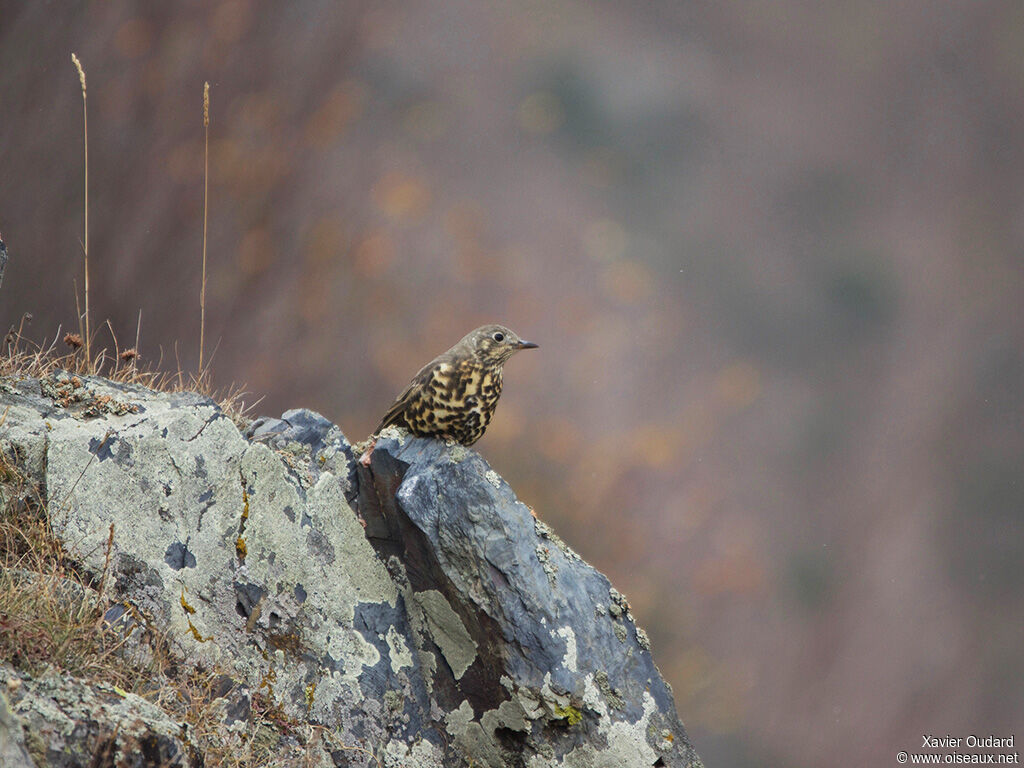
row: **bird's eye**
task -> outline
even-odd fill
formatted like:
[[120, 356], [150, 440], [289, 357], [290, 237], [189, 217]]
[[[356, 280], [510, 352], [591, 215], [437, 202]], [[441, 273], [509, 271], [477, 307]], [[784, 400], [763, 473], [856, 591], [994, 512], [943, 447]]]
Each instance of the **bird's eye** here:
[[493, 334], [493, 339], [498, 342], [502, 342], [505, 338], [504, 334], [500, 332], [497, 332]]

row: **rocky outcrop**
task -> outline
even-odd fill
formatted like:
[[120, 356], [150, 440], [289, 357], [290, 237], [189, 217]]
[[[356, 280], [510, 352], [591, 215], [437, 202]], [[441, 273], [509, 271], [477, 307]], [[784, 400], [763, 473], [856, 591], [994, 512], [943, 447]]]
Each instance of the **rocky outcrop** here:
[[0, 692], [0, 764], [6, 768], [33, 768], [34, 763], [25, 746], [25, 740], [24, 727], [21, 719], [14, 714], [4, 693]]
[[[634, 622], [625, 599], [534, 516], [476, 452], [387, 430], [363, 467], [340, 429], [313, 412], [295, 411], [249, 424], [243, 433], [211, 400], [192, 394], [168, 394], [99, 379], [58, 374], [45, 380], [0, 381], [0, 446], [44, 492], [53, 530], [83, 567], [96, 575], [107, 569], [106, 593], [111, 621], [123, 615], [158, 626], [178, 660], [228, 670], [234, 719], [245, 718], [250, 691], [266, 698], [292, 721], [318, 726], [331, 736], [318, 745], [318, 759], [334, 765], [364, 765], [369, 751], [385, 766], [699, 766], [674, 709], [671, 693], [654, 666], [645, 634]], [[9, 702], [11, 714], [29, 727], [32, 707], [25, 696]]]
[[[30, 754], [38, 764], [63, 768], [97, 765], [111, 765], [120, 768], [142, 768], [146, 766], [162, 766], [166, 768], [189, 768], [198, 764], [189, 758], [192, 751], [184, 728], [155, 705], [136, 695], [118, 690], [112, 686], [63, 677], [53, 673], [37, 679], [21, 675], [5, 665], [0, 665], [0, 686], [8, 692], [10, 707], [6, 715], [20, 723], [22, 734], [13, 732], [12, 745], [21, 737], [22, 754], [13, 753], [8, 761], [0, 763], [4, 768], [29, 767], [34, 763], [24, 761]], [[4, 720], [4, 701], [0, 701], [0, 729]]]

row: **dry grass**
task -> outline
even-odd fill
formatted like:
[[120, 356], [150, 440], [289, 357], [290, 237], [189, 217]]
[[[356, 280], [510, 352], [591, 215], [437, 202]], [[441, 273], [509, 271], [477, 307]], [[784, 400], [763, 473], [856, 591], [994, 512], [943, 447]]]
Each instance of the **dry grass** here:
[[163, 665], [158, 654], [153, 654], [153, 667], [143, 670], [127, 667], [121, 655], [127, 639], [104, 623], [104, 603], [101, 596], [106, 568], [97, 583], [69, 557], [51, 527], [46, 508], [38, 492], [4, 454], [0, 454], [0, 648], [0, 659], [32, 675], [40, 675], [53, 668], [85, 679], [101, 679], [125, 690], [133, 690], [140, 680], [158, 680]]
[[[258, 694], [251, 697], [251, 716], [242, 729], [229, 730], [223, 721], [223, 686], [229, 670], [196, 666], [176, 659], [162, 629], [153, 626], [129, 604], [123, 603], [129, 623], [106, 621], [107, 611], [114, 606], [105, 596], [113, 531], [108, 542], [106, 568], [94, 578], [69, 556], [52, 528], [46, 503], [10, 457], [0, 452], [0, 660], [33, 677], [52, 672], [114, 687], [146, 698], [187, 726], [192, 742], [201, 752], [208, 768], [255, 768], [281, 756], [281, 737], [287, 735], [298, 756], [287, 764], [305, 765], [302, 744], [314, 745], [326, 738], [322, 728], [289, 721], [277, 706]], [[110, 321], [101, 328], [110, 341], [100, 345], [96, 331], [89, 331], [88, 310], [79, 314], [79, 333], [65, 333], [60, 329], [41, 344], [24, 335], [32, 317], [26, 314], [5, 334], [0, 351], [0, 378], [48, 378], [61, 371], [82, 376], [95, 376], [165, 392], [188, 391], [210, 396], [240, 426], [247, 421], [246, 413], [258, 403], [246, 404], [244, 390], [236, 386], [220, 391], [213, 389], [206, 367], [193, 375], [177, 365], [174, 371], [161, 370], [162, 356], [152, 365], [140, 359], [141, 310], [133, 347], [122, 349]], [[5, 417], [0, 412], [0, 431]]]
[[[289, 719], [277, 705], [257, 691], [250, 697], [251, 715], [243, 727], [230, 730], [223, 724], [224, 684], [231, 677], [226, 669], [207, 668], [177, 660], [162, 629], [153, 626], [128, 603], [122, 603], [124, 617], [110, 624], [107, 612], [116, 605], [106, 594], [113, 526], [107, 544], [106, 566], [98, 576], [90, 574], [69, 556], [52, 528], [46, 503], [12, 458], [0, 451], [0, 660], [33, 677], [52, 671], [96, 683], [105, 683], [146, 698], [189, 726], [190, 737], [210, 768], [254, 768], [286, 756], [284, 765], [308, 765], [313, 746], [329, 743], [333, 749], [364, 750], [340, 744], [326, 728]], [[200, 305], [199, 367], [195, 373], [185, 372], [178, 361], [173, 371], [162, 371], [163, 353], [153, 364], [140, 357], [141, 309], [133, 346], [122, 350], [110, 321], [96, 329], [91, 326], [88, 233], [88, 138], [85, 72], [77, 56], [71, 54], [82, 88], [85, 175], [84, 234], [84, 312], [80, 311], [76, 286], [77, 333], [54, 332], [53, 337], [38, 344], [24, 335], [32, 317], [27, 314], [8, 330], [0, 349], [0, 378], [46, 378], [62, 371], [81, 376], [95, 376], [165, 392], [190, 391], [211, 397], [239, 426], [247, 422], [247, 414], [259, 401], [247, 404], [242, 387], [214, 390], [208, 370], [213, 356], [205, 357], [206, 249], [208, 194], [208, 148], [204, 178], [203, 247]], [[208, 147], [209, 85], [204, 86], [204, 128]], [[282, 735], [291, 746], [283, 746]]]
[[202, 266], [202, 275], [200, 297], [200, 329], [198, 375], [200, 380], [205, 377], [204, 360], [206, 288], [207, 240], [209, 161], [209, 82], [204, 83], [203, 100], [204, 152], [204, 190], [203, 213]]
[[207, 216], [209, 201], [209, 133], [210, 111], [209, 82], [203, 85], [203, 124], [205, 137], [203, 211], [203, 239], [201, 269], [199, 361], [196, 373], [182, 370], [175, 345], [175, 371], [163, 371], [163, 351], [155, 363], [143, 363], [140, 348], [142, 312], [140, 308], [134, 346], [122, 350], [110, 320], [99, 328], [105, 338], [109, 334], [109, 345], [100, 346], [99, 333], [91, 327], [89, 256], [89, 176], [87, 95], [85, 71], [77, 55], [72, 53], [71, 58], [79, 77], [83, 102], [84, 216], [84, 236], [81, 242], [84, 258], [84, 313], [78, 305], [77, 281], [75, 295], [78, 332], [62, 334], [59, 328], [51, 340], [36, 343], [24, 334], [33, 317], [27, 313], [5, 335], [0, 353], [0, 376], [22, 377], [45, 377], [62, 370], [73, 374], [102, 376], [117, 382], [135, 384], [166, 392], [189, 391], [205, 395], [216, 401], [230, 418], [241, 426], [247, 421], [247, 412], [258, 404], [259, 400], [246, 404], [244, 387], [236, 385], [216, 390], [211, 383], [210, 367], [213, 355], [207, 360], [205, 349], [207, 254]]
[[80, 329], [80, 334], [84, 339], [86, 358], [91, 358], [90, 343], [91, 336], [89, 304], [89, 252], [88, 248], [89, 240], [88, 224], [89, 218], [88, 203], [89, 181], [88, 174], [89, 170], [88, 155], [88, 120], [86, 75], [82, 65], [76, 54], [72, 53], [71, 58], [79, 76], [83, 102], [84, 185], [84, 237], [82, 243], [84, 258], [84, 286], [85, 302], [84, 323], [82, 315], [79, 314], [80, 322], [84, 325]]
[[155, 364], [142, 363], [138, 350], [138, 335], [136, 335], [136, 346], [125, 350], [120, 349], [109, 321], [106, 325], [112, 340], [112, 349], [97, 346], [95, 337], [89, 346], [98, 350], [90, 359], [85, 352], [87, 347], [77, 334], [61, 334], [60, 328], [51, 340], [38, 344], [21, 335], [29, 317], [23, 317], [17, 328], [12, 327], [6, 335], [0, 355], [0, 377], [25, 378], [39, 378], [48, 377], [59, 371], [80, 375], [102, 376], [116, 382], [137, 385], [164, 392], [194, 392], [212, 398], [240, 427], [247, 422], [249, 413], [261, 400], [246, 403], [247, 391], [237, 384], [224, 389], [214, 388], [208, 375], [186, 373], [178, 364], [175, 371], [161, 371], [162, 356]]
[[47, 510], [38, 493], [6, 456], [0, 456], [0, 660], [33, 677], [53, 672], [95, 683], [104, 683], [150, 700], [176, 719], [187, 724], [194, 745], [202, 752], [207, 768], [255, 768], [280, 755], [280, 740], [285, 734], [298, 744], [315, 744], [324, 738], [323, 728], [291, 721], [259, 694], [252, 697], [251, 718], [241, 732], [230, 732], [222, 721], [223, 685], [230, 678], [225, 669], [197, 667], [179, 662], [170, 651], [166, 636], [127, 605], [130, 631], [116, 621], [112, 626], [104, 617], [115, 603], [102, 598], [106, 571], [94, 580], [69, 557], [51, 528]]

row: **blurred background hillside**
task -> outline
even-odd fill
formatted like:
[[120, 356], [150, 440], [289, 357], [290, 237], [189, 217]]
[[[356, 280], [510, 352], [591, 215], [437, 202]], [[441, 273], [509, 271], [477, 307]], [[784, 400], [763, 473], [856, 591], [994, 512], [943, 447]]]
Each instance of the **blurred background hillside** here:
[[268, 415], [302, 405], [322, 412], [361, 440], [418, 367], [482, 322], [502, 321], [542, 348], [510, 361], [496, 418], [478, 448], [528, 504], [629, 597], [697, 748], [709, 766], [887, 765], [927, 733], [1011, 735], [1024, 719], [1024, 5], [1018, 2], [584, 2], [575, 0], [386, 2], [26, 3], [0, 1], [0, 229], [12, 255], [0, 296], [3, 331], [28, 311], [36, 340], [76, 325], [73, 279], [81, 286], [82, 186], [81, 99], [71, 51], [86, 67], [89, 88], [91, 304], [94, 328], [109, 317], [122, 343], [134, 337], [140, 307], [142, 356], [193, 370], [197, 361], [203, 188], [202, 85], [211, 82], [208, 350], [216, 343], [215, 383], [246, 382]]

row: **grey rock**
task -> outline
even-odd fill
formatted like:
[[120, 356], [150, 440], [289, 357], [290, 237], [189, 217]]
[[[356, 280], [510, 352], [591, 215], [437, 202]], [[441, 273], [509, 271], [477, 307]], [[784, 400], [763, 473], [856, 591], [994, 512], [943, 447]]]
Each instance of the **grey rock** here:
[[51, 674], [37, 679], [21, 675], [8, 666], [0, 664], [0, 684], [7, 690], [11, 708], [8, 713], [19, 721], [27, 738], [21, 743], [24, 751], [31, 754], [37, 764], [62, 768], [75, 768], [86, 765], [114, 765], [126, 768], [187, 768], [197, 764], [192, 757], [194, 751], [181, 724], [168, 717], [160, 708], [136, 695], [119, 691], [115, 688]]
[[22, 723], [13, 712], [5, 694], [0, 691], [0, 766], [7, 768], [36, 768], [25, 746], [24, 731]]
[[695, 766], [700, 764], [675, 713], [671, 694], [653, 664], [646, 637], [634, 623], [624, 599], [517, 501], [509, 486], [472, 450], [390, 432], [377, 443], [368, 467], [360, 465], [342, 431], [318, 414], [302, 409], [255, 421], [242, 433], [214, 402], [197, 395], [160, 393], [97, 378], [58, 376], [42, 381], [0, 381], [0, 409], [10, 408], [0, 432], [0, 449], [23, 468], [47, 499], [53, 530], [87, 571], [98, 576], [109, 558], [107, 622], [133, 622], [116, 604], [128, 604], [162, 633], [180, 661], [223, 668], [227, 681], [223, 719], [245, 725], [253, 691], [270, 698], [289, 719], [328, 729], [319, 751], [339, 765], [365, 763], [370, 752], [385, 766]]
[[[402, 577], [420, 610], [438, 662], [432, 667], [431, 688], [435, 698], [447, 704], [449, 732], [480, 764], [498, 766], [508, 764], [586, 766], [697, 765], [698, 760], [675, 713], [671, 692], [654, 665], [644, 633], [634, 623], [624, 599], [600, 573], [585, 563], [524, 506], [477, 452], [435, 440], [397, 436], [378, 440], [367, 468], [361, 467], [357, 507], [367, 523], [368, 536], [382, 558], [401, 564]], [[598, 614], [598, 605], [613, 605], [617, 611]]]

